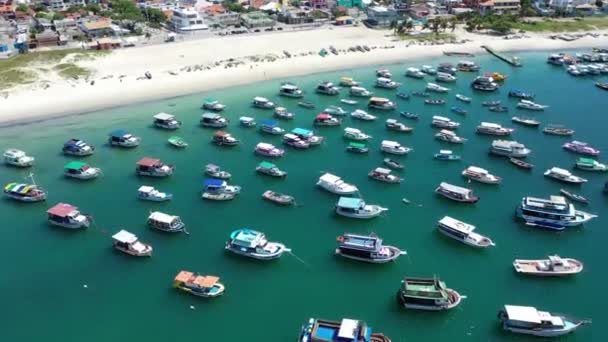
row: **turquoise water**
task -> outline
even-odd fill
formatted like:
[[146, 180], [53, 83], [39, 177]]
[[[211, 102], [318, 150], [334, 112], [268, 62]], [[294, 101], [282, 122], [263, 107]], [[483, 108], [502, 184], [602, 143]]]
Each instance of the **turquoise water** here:
[[[595, 320], [562, 341], [606, 341], [608, 336], [602, 325], [606, 317], [601, 306], [606, 278], [600, 243], [607, 241], [605, 199], [601, 192], [606, 175], [576, 171], [590, 181], [577, 188], [544, 178], [541, 173], [553, 165], [570, 169], [577, 157], [560, 149], [566, 138], [543, 135], [540, 130], [511, 124], [510, 117], [516, 114], [532, 116], [545, 123], [563, 124], [577, 130], [576, 137], [608, 153], [606, 105], [608, 93], [595, 88], [591, 79], [569, 77], [563, 70], [544, 64], [545, 53], [521, 54], [527, 66], [518, 70], [487, 56], [475, 58], [484, 71], [497, 71], [510, 75], [504, 87], [496, 94], [471, 93], [469, 84], [474, 75], [461, 73], [450, 94], [437, 96], [449, 99], [446, 106], [425, 106], [420, 98], [397, 100], [400, 109], [420, 113], [419, 122], [397, 119], [416, 128], [412, 134], [389, 132], [383, 127], [385, 118], [398, 117], [397, 113], [382, 113], [376, 122], [346, 120], [340, 128], [315, 128], [315, 132], [326, 137], [324, 145], [302, 151], [290, 149], [276, 164], [290, 174], [284, 181], [255, 173], [255, 166], [263, 159], [252, 154], [254, 144], [263, 141], [280, 145], [281, 136], [270, 136], [238, 126], [238, 116], [247, 115], [261, 119], [270, 117], [273, 112], [250, 108], [249, 100], [256, 95], [265, 96], [297, 113], [295, 120], [281, 123], [282, 128], [311, 127], [316, 111], [298, 107], [296, 99], [279, 98], [276, 94], [281, 81], [293, 81], [308, 92], [306, 99], [317, 103], [317, 110], [338, 102], [338, 97], [318, 96], [312, 92], [317, 82], [351, 75], [372, 90], [374, 67], [262, 83], [20, 126], [0, 129], [0, 146], [21, 148], [38, 159], [33, 169], [37, 183], [49, 191], [47, 203], [29, 204], [0, 200], [0, 214], [4, 219], [0, 258], [4, 260], [0, 288], [3, 297], [1, 338], [7, 341], [103, 341], [191, 339], [226, 341], [294, 341], [308, 317], [363, 319], [395, 341], [527, 341], [532, 339], [502, 332], [495, 315], [504, 304], [527, 305]], [[592, 200], [585, 210], [601, 215], [585, 226], [560, 233], [536, 230], [513, 219], [514, 210], [523, 195], [546, 197], [564, 188], [583, 194]], [[466, 297], [462, 304], [449, 312], [432, 313], [402, 310], [394, 298], [404, 276], [439, 277]], [[366, 201], [391, 209], [381, 217], [367, 222], [337, 217], [332, 210], [338, 198], [313, 186], [323, 170], [329, 171], [358, 186]], [[345, 232], [380, 234], [386, 243], [407, 250], [408, 255], [389, 265], [368, 265], [334, 257], [335, 237]], [[270, 240], [284, 242], [295, 253], [265, 264], [224, 253], [223, 245], [232, 230], [245, 226], [265, 232]], [[534, 149], [529, 160], [537, 166], [531, 173], [519, 170], [505, 160], [487, 155], [492, 137], [473, 134], [481, 120], [518, 128], [512, 137]], [[517, 276], [510, 265], [515, 258], [540, 258], [552, 253], [585, 261], [585, 272], [568, 279], [541, 279]], [[476, 205], [461, 205], [436, 196], [433, 191], [440, 181], [466, 186], [460, 172], [470, 164], [482, 167], [503, 178], [502, 185], [469, 184], [482, 199]], [[83, 160], [104, 170], [104, 177], [86, 183], [62, 177], [62, 166], [71, 159], [59, 153], [64, 140], [79, 137], [98, 147], [96, 154]], [[233, 120], [227, 130], [243, 142], [236, 148], [222, 148], [209, 143], [214, 131], [197, 126], [203, 97], [216, 97], [229, 106], [225, 114]], [[368, 171], [382, 164], [378, 149], [382, 139], [396, 140], [415, 149], [410, 155], [398, 158], [405, 166], [403, 184], [392, 186], [367, 179]], [[204, 165], [213, 162], [234, 174], [230, 183], [243, 186], [242, 194], [232, 202], [219, 203], [200, 200]], [[220, 276], [227, 289], [224, 297], [209, 300], [193, 297], [171, 288], [173, 278], [181, 269]], [[473, 250], [436, 232], [436, 222], [446, 214], [472, 224], [498, 244], [489, 250]], [[95, 225], [86, 231], [68, 231], [47, 225], [45, 210], [59, 201], [73, 204], [95, 217]], [[154, 257], [140, 260], [112, 250], [111, 235], [123, 227], [154, 246]], [[439, 113], [463, 123], [457, 134], [470, 139], [464, 146], [446, 145], [434, 140], [429, 118]], [[186, 150], [171, 149], [165, 140], [176, 133], [152, 128], [151, 116], [162, 111], [176, 114], [185, 124], [177, 133], [191, 143]], [[144, 222], [153, 209], [181, 216], [191, 234], [172, 235], [150, 230]], [[168, 179], [141, 179], [134, 175], [135, 162], [146, 155], [176, 165], [176, 173]], [[374, 136], [367, 155], [346, 153], [341, 129], [355, 126]], [[543, 113], [519, 112], [506, 94], [511, 87], [536, 93], [538, 102], [552, 106]], [[129, 151], [106, 146], [107, 133], [122, 127], [143, 138], [142, 145]], [[136, 189], [144, 183], [174, 194], [174, 200], [165, 204], [136, 200]], [[443, 58], [389, 67], [404, 90], [421, 90], [426, 83], [401, 76], [407, 66], [458, 60]], [[296, 207], [280, 207], [260, 199], [266, 189], [292, 194], [300, 205]], [[22, 181], [30, 171], [0, 166], [0, 181]], [[431, 156], [446, 146], [464, 157], [461, 162], [436, 162]], [[510, 113], [491, 113], [479, 102], [499, 98], [511, 108]], [[472, 104], [460, 103], [453, 98], [456, 92], [475, 98]], [[466, 117], [449, 112], [451, 104], [469, 109]], [[375, 94], [394, 98], [394, 91], [374, 89]], [[402, 198], [407, 197], [413, 204], [403, 205]]]

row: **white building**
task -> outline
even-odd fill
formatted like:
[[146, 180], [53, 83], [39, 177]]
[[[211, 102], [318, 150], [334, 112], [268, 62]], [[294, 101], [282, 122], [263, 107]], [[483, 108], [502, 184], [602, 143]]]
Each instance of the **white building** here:
[[193, 9], [189, 9], [181, 8], [173, 11], [172, 24], [175, 31], [180, 32], [190, 32], [200, 30], [208, 30], [208, 25], [204, 24], [203, 19], [199, 13]]
[[43, 0], [43, 4], [49, 9], [55, 11], [63, 11], [67, 9], [72, 6], [85, 6], [86, 4], [85, 0]]
[[560, 10], [568, 13], [574, 11], [574, 9], [578, 6], [582, 5], [595, 4], [595, 0], [550, 0], [549, 5], [552, 9], [556, 10]]

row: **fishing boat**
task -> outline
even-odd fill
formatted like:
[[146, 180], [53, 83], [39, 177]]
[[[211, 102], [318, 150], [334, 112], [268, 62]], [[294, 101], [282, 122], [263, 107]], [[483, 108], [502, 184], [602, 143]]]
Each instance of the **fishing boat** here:
[[354, 119], [356, 119], [364, 121], [372, 121], [376, 120], [377, 117], [366, 112], [360, 109], [357, 109], [351, 113], [351, 117]]
[[337, 237], [338, 246], [335, 251], [335, 254], [349, 259], [365, 262], [379, 264], [395, 261], [399, 256], [406, 253], [396, 247], [383, 245], [383, 240], [374, 234], [367, 235], [351, 234], [347, 233]]
[[400, 170], [404, 169], [404, 165], [395, 160], [394, 160], [390, 158], [384, 158], [383, 161], [384, 165], [385, 165], [394, 170]]
[[368, 108], [376, 109], [381, 110], [392, 110], [396, 108], [396, 104], [393, 102], [386, 98], [375, 97], [371, 97], [373, 98], [370, 98], [368, 104]]
[[375, 83], [375, 86], [379, 88], [390, 89], [395, 89], [399, 87], [400, 83], [394, 81], [388, 78], [378, 77]]
[[306, 149], [310, 147], [310, 145], [307, 141], [303, 140], [298, 136], [294, 134], [288, 133], [283, 136], [283, 143], [286, 145], [291, 146], [298, 149]]
[[202, 113], [200, 121], [200, 125], [204, 127], [215, 128], [223, 128], [227, 126], [229, 122], [229, 120], [215, 113]]
[[445, 182], [441, 182], [439, 186], [435, 189], [435, 193], [452, 200], [459, 202], [470, 203], [475, 203], [479, 201], [479, 197], [473, 195], [473, 190], [462, 187], [456, 186]]
[[402, 282], [401, 286], [397, 293], [397, 298], [400, 304], [407, 309], [412, 309], [432, 311], [440, 311], [452, 309], [461, 303], [462, 297], [458, 292], [447, 287], [445, 283], [434, 277], [435, 278], [405, 278]]
[[509, 111], [508, 107], [504, 106], [491, 106], [487, 109], [492, 112], [496, 112], [500, 113], [507, 112]]
[[430, 93], [422, 91], [414, 91], [416, 92], [412, 92], [413, 97], [414, 96], [421, 97], [429, 97], [430, 95]]
[[433, 116], [432, 119], [431, 126], [444, 129], [452, 130], [457, 129], [460, 125], [460, 123], [453, 121], [446, 117], [438, 116]]
[[239, 118], [240, 125], [244, 127], [253, 127], [257, 124], [254, 118], [245, 116], [243, 116]]
[[435, 79], [437, 82], [441, 82], [448, 83], [455, 82], [457, 79], [457, 77], [448, 73], [442, 72], [437, 72]]
[[455, 67], [450, 63], [441, 63], [437, 68], [438, 74], [439, 72], [446, 73], [452, 75], [456, 75], [457, 71], [458, 71], [456, 67]]
[[282, 205], [295, 205], [295, 198], [291, 196], [269, 190], [266, 190], [262, 195], [263, 198], [269, 201]]
[[408, 68], [406, 70], [405, 76], [408, 77], [418, 79], [422, 79], [425, 77], [425, 73], [423, 73], [420, 69], [412, 67]]
[[279, 95], [292, 98], [301, 98], [304, 96], [304, 92], [297, 86], [294, 84], [288, 83], [284, 83], [280, 86], [279, 91]]
[[581, 184], [587, 182], [587, 180], [581, 177], [576, 176], [567, 170], [561, 168], [553, 167], [545, 171], [544, 175], [551, 178], [567, 183], [577, 184]]
[[574, 205], [566, 201], [564, 197], [560, 196], [552, 196], [548, 199], [544, 199], [532, 197], [523, 197], [521, 202], [516, 211], [516, 216], [524, 220], [527, 225], [559, 231], [566, 229], [568, 227], [577, 226], [585, 223], [598, 216], [575, 209]]
[[456, 94], [455, 98], [461, 101], [467, 103], [469, 103], [473, 100], [469, 97], [465, 96], [461, 94]]
[[560, 66], [564, 64], [564, 55], [562, 54], [551, 54], [551, 55], [547, 57], [547, 63], [550, 64], [554, 65], [558, 65]]
[[254, 152], [259, 155], [267, 157], [271, 157], [275, 158], [282, 157], [284, 154], [284, 150], [278, 148], [271, 144], [265, 143], [258, 143], [255, 148]]
[[205, 199], [220, 201], [225, 201], [234, 199], [240, 192], [241, 188], [240, 186], [232, 185], [228, 185], [225, 180], [217, 179], [206, 179], [204, 182], [204, 188], [201, 197]]
[[458, 70], [464, 72], [474, 72], [479, 71], [480, 67], [475, 63], [476, 62], [463, 60], [458, 62], [457, 67]]
[[205, 168], [205, 174], [213, 178], [225, 180], [231, 179], [232, 174], [224, 170], [222, 170], [220, 166], [213, 164], [207, 164]]
[[397, 142], [395, 141], [383, 140], [381, 144], [381, 151], [389, 154], [402, 155], [407, 154], [412, 151], [412, 148], [406, 147], [401, 145]]
[[485, 107], [496, 107], [501, 105], [501, 101], [499, 100], [495, 100], [491, 101], [484, 101], [480, 104]]
[[434, 83], [427, 83], [426, 87], [425, 89], [430, 92], [443, 93], [445, 93], [449, 91], [450, 89], [439, 85]]
[[348, 127], [344, 129], [344, 133], [343, 136], [348, 139], [359, 141], [364, 141], [368, 140], [372, 138], [371, 136], [364, 133], [358, 129]]
[[400, 177], [396, 176], [392, 174], [390, 169], [382, 168], [378, 167], [368, 173], [368, 177], [379, 181], [392, 184], [396, 184], [400, 183], [403, 179]]
[[494, 140], [491, 145], [490, 149], [490, 153], [501, 156], [504, 156], [512, 158], [524, 158], [528, 156], [532, 151], [524, 146], [526, 145], [514, 141], [504, 140]]
[[[310, 109], [315, 108], [315, 104], [313, 102], [305, 101], [298, 101], [298, 106], [308, 109]], [[293, 117], [294, 116], [290, 117], [293, 118]]]
[[589, 158], [578, 158], [575, 164], [576, 168], [587, 171], [596, 171], [603, 172], [608, 171], [608, 166], [593, 159]]
[[262, 161], [256, 168], [256, 172], [274, 177], [282, 178], [287, 176], [287, 172], [280, 169], [274, 164], [266, 161]]
[[137, 147], [140, 143], [141, 139], [140, 137], [136, 137], [124, 130], [116, 130], [111, 132], [108, 141], [111, 146], [115, 146], [129, 148]]
[[548, 126], [543, 129], [543, 133], [552, 135], [565, 136], [572, 136], [575, 132], [575, 130], [554, 125], [549, 125], [551, 126]]
[[142, 242], [138, 240], [137, 236], [125, 230], [121, 230], [112, 236], [113, 242], [113, 247], [118, 250], [129, 255], [141, 257], [142, 256], [151, 256], [153, 249], [150, 245]]
[[589, 203], [589, 200], [585, 197], [581, 195], [573, 193], [564, 189], [560, 189], [560, 193], [569, 199], [580, 203], [587, 204]]
[[600, 154], [600, 151], [588, 145], [587, 143], [579, 141], [573, 141], [563, 144], [562, 146], [563, 148], [569, 151], [585, 155], [596, 156]]
[[341, 77], [339, 84], [340, 86], [351, 87], [358, 86], [360, 83], [354, 80], [353, 78], [349, 77]]
[[180, 217], [159, 212], [151, 212], [147, 220], [147, 223], [151, 228], [166, 232], [180, 232], [185, 231], [185, 225], [182, 221]]
[[225, 290], [225, 286], [219, 282], [220, 277], [212, 276], [203, 276], [187, 271], [182, 270], [175, 277], [173, 286], [178, 289], [196, 296], [210, 298], [221, 296]]
[[341, 124], [341, 120], [332, 116], [332, 115], [325, 113], [321, 113], [317, 115], [313, 121], [314, 126], [337, 126]]
[[515, 259], [513, 263], [516, 272], [526, 274], [540, 276], [558, 276], [573, 275], [579, 273], [583, 270], [583, 263], [575, 259], [569, 258], [562, 258], [557, 255], [551, 255], [546, 259], [533, 260]]
[[469, 166], [468, 168], [462, 171], [462, 175], [466, 178], [472, 180], [482, 183], [489, 184], [500, 184], [502, 180], [500, 177], [491, 174], [485, 169], [474, 166]]
[[422, 65], [420, 69], [420, 71], [426, 74], [427, 75], [436, 75], [437, 73], [437, 69], [436, 69], [430, 65]]
[[522, 99], [517, 105], [518, 108], [523, 109], [535, 111], [542, 111], [550, 106], [545, 105], [542, 105], [529, 100], [526, 100]]
[[89, 215], [81, 214], [77, 207], [67, 204], [63, 203], [59, 203], [47, 210], [48, 218], [48, 222], [52, 225], [59, 226], [64, 228], [73, 229], [77, 229], [88, 228], [92, 220], [92, 219]]
[[495, 246], [494, 242], [489, 238], [474, 232], [475, 226], [458, 220], [448, 216], [444, 216], [438, 223], [438, 230], [445, 235], [451, 238], [461, 242], [467, 245], [479, 248], [485, 248]]
[[291, 133], [311, 146], [315, 146], [320, 144], [324, 141], [324, 137], [314, 135], [314, 132], [310, 130], [302, 128], [296, 128], [292, 129]]
[[348, 99], [342, 99], [339, 101], [345, 104], [352, 105], [356, 105], [358, 102], [359, 101]]
[[370, 219], [379, 216], [383, 212], [389, 209], [382, 207], [378, 205], [374, 205], [366, 204], [364, 200], [360, 198], [340, 197], [338, 203], [336, 203], [335, 210], [338, 215], [351, 218], [366, 219]]
[[346, 150], [350, 152], [363, 154], [369, 152], [369, 148], [365, 144], [361, 143], [351, 142], [347, 145]]
[[475, 90], [483, 91], [488, 92], [492, 92], [498, 90], [499, 86], [493, 79], [492, 77], [487, 77], [479, 76], [475, 78], [471, 84], [471, 87]]
[[414, 120], [418, 120], [419, 119], [419, 115], [415, 113], [409, 112], [400, 112], [400, 116], [402, 116], [408, 119]]
[[379, 77], [387, 78], [391, 78], [392, 76], [391, 72], [387, 69], [379, 69], [377, 70], [376, 71], [376, 76]]
[[509, 77], [505, 74], [504, 74], [496, 72], [489, 72], [484, 74], [485, 77], [490, 77], [496, 82], [502, 82], [504, 81]]
[[339, 88], [334, 85], [333, 83], [326, 81], [324, 81], [317, 85], [316, 90], [317, 93], [324, 95], [331, 95], [331, 96], [340, 94], [339, 93]]
[[523, 117], [519, 117], [515, 116], [511, 118], [513, 122], [521, 124], [525, 126], [534, 127], [538, 127], [540, 124], [540, 122], [536, 120], [529, 118]]
[[479, 126], [477, 126], [476, 131], [479, 135], [480, 134], [499, 136], [507, 136], [516, 130], [515, 129], [502, 127], [501, 125], [495, 123], [481, 122]]
[[454, 144], [462, 144], [468, 141], [466, 140], [468, 139], [459, 136], [455, 133], [452, 131], [444, 129], [443, 129], [434, 135], [437, 140], [448, 142]]
[[595, 83], [596, 87], [597, 87], [603, 90], [608, 90], [608, 82], [601, 82], [599, 81]]
[[237, 145], [241, 142], [230, 134], [224, 131], [216, 131], [213, 136], [212, 139], [212, 143], [219, 146], [235, 146]]
[[353, 86], [355, 87], [351, 87], [349, 91], [349, 95], [355, 97], [370, 97], [374, 94], [365, 88], [360, 86]]
[[12, 183], [8, 183], [4, 188], [4, 193], [6, 197], [22, 202], [38, 202], [46, 200], [47, 195], [45, 191], [34, 183], [32, 184]]
[[158, 190], [151, 186], [141, 186], [138, 190], [138, 194], [137, 194], [139, 199], [157, 202], [162, 202], [171, 200], [173, 196], [172, 194], [158, 191]]
[[257, 96], [253, 98], [252, 103], [253, 107], [259, 108], [262, 109], [273, 109], [275, 106], [275, 104], [266, 98]]
[[391, 339], [381, 333], [376, 333], [363, 321], [348, 319], [342, 319], [342, 322], [310, 318], [308, 322], [302, 326], [301, 332], [297, 342], [374, 342], [391, 342]]
[[534, 167], [534, 165], [529, 163], [525, 162], [522, 160], [512, 157], [509, 158], [509, 162], [510, 162], [518, 167], [523, 169], [530, 170]]
[[161, 177], [166, 177], [172, 175], [175, 168], [173, 165], [169, 165], [165, 164], [159, 159], [145, 157], [140, 160], [136, 163], [136, 173], [138, 176]]
[[503, 310], [499, 311], [498, 316], [504, 330], [516, 333], [544, 337], [555, 337], [565, 335], [571, 333], [584, 324], [589, 323], [588, 321], [572, 318], [568, 316], [542, 311], [538, 311], [535, 307], [523, 306], [505, 305]]
[[428, 99], [424, 100], [424, 103], [428, 105], [442, 105], [446, 103], [446, 101], [442, 99]]
[[274, 135], [279, 135], [284, 133], [285, 131], [284, 129], [278, 126], [278, 122], [273, 120], [262, 120], [260, 123], [259, 128], [261, 132]]
[[321, 176], [316, 184], [318, 186], [329, 192], [339, 195], [352, 195], [358, 193], [358, 188], [354, 185], [345, 182], [339, 177], [329, 173], [326, 173]]
[[73, 161], [64, 165], [64, 176], [83, 180], [87, 180], [94, 179], [102, 174], [101, 168], [92, 167], [86, 163], [78, 161]]
[[434, 154], [434, 158], [438, 160], [447, 161], [457, 161], [461, 159], [461, 156], [459, 155], [454, 154], [453, 151], [449, 150], [440, 150], [439, 153]]
[[394, 119], [387, 119], [385, 123], [385, 125], [388, 130], [400, 132], [412, 132], [414, 128], [409, 127], [402, 123]]
[[174, 115], [166, 113], [159, 113], [153, 116], [153, 125], [156, 127], [169, 130], [174, 130], [179, 128], [182, 126], [182, 122], [176, 119]]
[[67, 155], [78, 156], [88, 156], [94, 154], [95, 148], [82, 140], [73, 138], [64, 143], [62, 148], [62, 152]]
[[453, 106], [451, 107], [451, 111], [457, 114], [464, 115], [466, 115], [468, 113], [467, 110], [464, 109], [459, 107]]
[[294, 118], [295, 116], [295, 114], [291, 112], [288, 112], [286, 108], [282, 107], [276, 107], [274, 111], [274, 112], [273, 116], [280, 119], [290, 120]]
[[205, 101], [201, 107], [201, 108], [205, 110], [209, 110], [217, 112], [223, 111], [225, 109], [225, 105], [224, 105], [217, 100], [209, 98], [205, 100]]
[[331, 105], [322, 111], [331, 115], [339, 116], [343, 116], [347, 115], [348, 112], [339, 106]]
[[271, 260], [280, 258], [284, 252], [288, 251], [285, 245], [281, 243], [268, 241], [265, 234], [251, 229], [244, 228], [233, 231], [230, 235], [230, 237], [225, 246], [225, 250], [237, 254], [259, 260]]
[[510, 90], [508, 94], [509, 97], [517, 98], [527, 100], [533, 100], [534, 98], [534, 94], [520, 90]]
[[173, 146], [179, 148], [184, 148], [188, 146], [188, 143], [182, 138], [178, 136], [172, 136], [168, 139], [168, 143]]

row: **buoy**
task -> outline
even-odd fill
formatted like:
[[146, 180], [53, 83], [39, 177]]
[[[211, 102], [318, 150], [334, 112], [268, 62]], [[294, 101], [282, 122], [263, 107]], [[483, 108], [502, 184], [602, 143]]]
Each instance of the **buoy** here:
[[84, 283], [83, 288], [88, 288], [88, 286], [89, 285], [85, 284]]
[[194, 305], [190, 305], [190, 309], [193, 310], [195, 310], [195, 306]]

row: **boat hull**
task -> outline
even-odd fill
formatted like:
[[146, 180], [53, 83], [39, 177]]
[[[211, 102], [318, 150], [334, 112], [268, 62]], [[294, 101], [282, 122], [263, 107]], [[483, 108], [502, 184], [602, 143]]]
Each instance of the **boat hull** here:
[[54, 220], [48, 220], [49, 224], [60, 227], [70, 229], [83, 229], [88, 228], [90, 224], [88, 220], [84, 222], [75, 222], [71, 223], [52, 221]]
[[148, 248], [142, 252], [139, 252], [123, 248], [118, 245], [114, 245], [114, 248], [119, 251], [126, 254], [133, 256], [140, 257], [150, 257], [152, 254], [152, 248], [148, 246]]
[[411, 309], [429, 311], [442, 311], [449, 310], [459, 305], [462, 301], [462, 297], [457, 291], [448, 288], [446, 290], [448, 294], [448, 303], [434, 306], [423, 305], [406, 303], [403, 298], [401, 291], [397, 291], [397, 297], [399, 302], [403, 307], [407, 309]]
[[350, 218], [363, 219], [369, 219], [374, 218], [378, 216], [383, 212], [387, 210], [386, 209], [378, 206], [372, 206], [371, 210], [370, 210], [363, 212], [355, 212], [345, 211], [340, 208], [341, 207], [336, 207], [336, 212], [338, 215]]
[[568, 321], [563, 322], [566, 324], [563, 329], [525, 329], [517, 328], [509, 326], [505, 323], [503, 323], [503, 329], [511, 332], [536, 336], [541, 337], [556, 337], [566, 335], [572, 332], [578, 328], [582, 324], [578, 323], [575, 323]]
[[285, 251], [285, 246], [279, 244], [273, 243], [279, 246], [278, 251], [270, 254], [250, 253], [237, 248], [232, 247], [227, 244], [225, 248], [226, 251], [254, 259], [263, 261], [274, 260], [279, 259]]
[[396, 260], [401, 254], [401, 250], [395, 247], [391, 246], [383, 246], [390, 250], [391, 254], [385, 258], [375, 258], [377, 259], [364, 258], [343, 253], [341, 251], [339, 248], [336, 249], [335, 254], [345, 258], [362, 262], [377, 264], [381, 264], [391, 262]]

